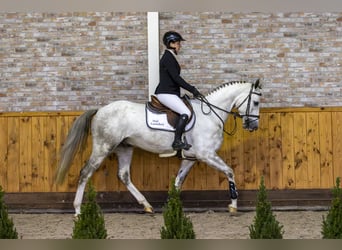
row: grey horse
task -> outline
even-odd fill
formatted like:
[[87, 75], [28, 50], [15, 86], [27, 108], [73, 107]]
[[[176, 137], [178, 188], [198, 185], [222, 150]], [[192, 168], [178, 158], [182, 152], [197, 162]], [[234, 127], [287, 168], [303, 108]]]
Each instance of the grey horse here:
[[[56, 183], [62, 183], [76, 154], [84, 145], [91, 129], [92, 141], [92, 152], [90, 158], [83, 167], [80, 173], [79, 181], [74, 201], [74, 206], [76, 215], [80, 214], [80, 209], [86, 184], [107, 156], [113, 152], [117, 155], [118, 163], [118, 176], [139, 204], [143, 204], [145, 212], [154, 212], [151, 205], [131, 181], [130, 168], [134, 146], [147, 151], [162, 155], [174, 155], [172, 145], [174, 133], [172, 132], [151, 129], [146, 125], [145, 104], [122, 100], [118, 100], [96, 110], [87, 111], [77, 118], [73, 124], [62, 148], [58, 167], [56, 173]], [[244, 129], [251, 131], [258, 129], [259, 123], [259, 113], [261, 94], [261, 87], [258, 79], [256, 82], [236, 81], [223, 84], [211, 91], [200, 99], [189, 99], [196, 117], [196, 121], [192, 129], [186, 132], [183, 137], [193, 146], [188, 150], [183, 151], [181, 165], [175, 180], [175, 186], [180, 189], [182, 184], [196, 160], [203, 162], [224, 173], [228, 181], [231, 200], [229, 207], [229, 212], [236, 212], [238, 194], [235, 183], [233, 169], [226, 164], [216, 153], [223, 141], [224, 123], [230, 114], [242, 118]], [[231, 112], [235, 108], [238, 112]]]

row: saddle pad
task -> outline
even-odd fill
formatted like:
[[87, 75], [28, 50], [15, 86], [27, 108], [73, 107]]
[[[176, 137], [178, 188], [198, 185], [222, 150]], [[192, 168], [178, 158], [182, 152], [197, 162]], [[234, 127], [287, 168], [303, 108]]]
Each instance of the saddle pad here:
[[169, 124], [166, 113], [161, 113], [151, 112], [147, 107], [146, 110], [146, 122], [148, 127], [153, 129], [169, 131], [175, 131], [175, 128]]

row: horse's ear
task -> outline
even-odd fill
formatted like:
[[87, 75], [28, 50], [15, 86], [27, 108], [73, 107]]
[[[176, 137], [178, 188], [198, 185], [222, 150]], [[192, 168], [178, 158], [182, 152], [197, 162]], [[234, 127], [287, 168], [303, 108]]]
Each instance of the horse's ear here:
[[255, 89], [260, 88], [261, 89], [260, 79], [257, 79], [254, 85], [255, 85]]

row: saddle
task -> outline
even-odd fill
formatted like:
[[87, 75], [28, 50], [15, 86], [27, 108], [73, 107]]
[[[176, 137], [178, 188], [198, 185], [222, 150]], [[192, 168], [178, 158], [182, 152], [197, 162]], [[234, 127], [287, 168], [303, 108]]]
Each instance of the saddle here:
[[[162, 114], [166, 115], [167, 121], [171, 127], [175, 128], [177, 122], [180, 115], [167, 107], [160, 102], [156, 96], [152, 95], [151, 96], [151, 101], [146, 102], [146, 111], [152, 113], [156, 115], [162, 115]], [[194, 112], [191, 104], [189, 101], [189, 96], [185, 95], [181, 97], [181, 98], [185, 104], [189, 109], [191, 111], [191, 115], [187, 123], [188, 124], [193, 120]], [[154, 128], [154, 126], [150, 126], [149, 121], [148, 123], [149, 127]]]

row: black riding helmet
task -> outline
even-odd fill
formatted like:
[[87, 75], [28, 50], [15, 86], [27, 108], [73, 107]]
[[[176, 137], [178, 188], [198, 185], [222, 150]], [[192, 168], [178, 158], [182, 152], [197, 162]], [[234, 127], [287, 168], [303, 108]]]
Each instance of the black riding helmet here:
[[169, 45], [172, 42], [182, 41], [186, 41], [186, 40], [182, 38], [182, 36], [178, 33], [174, 31], [169, 31], [165, 33], [163, 37], [163, 41], [164, 45], [168, 48], [170, 48]]

